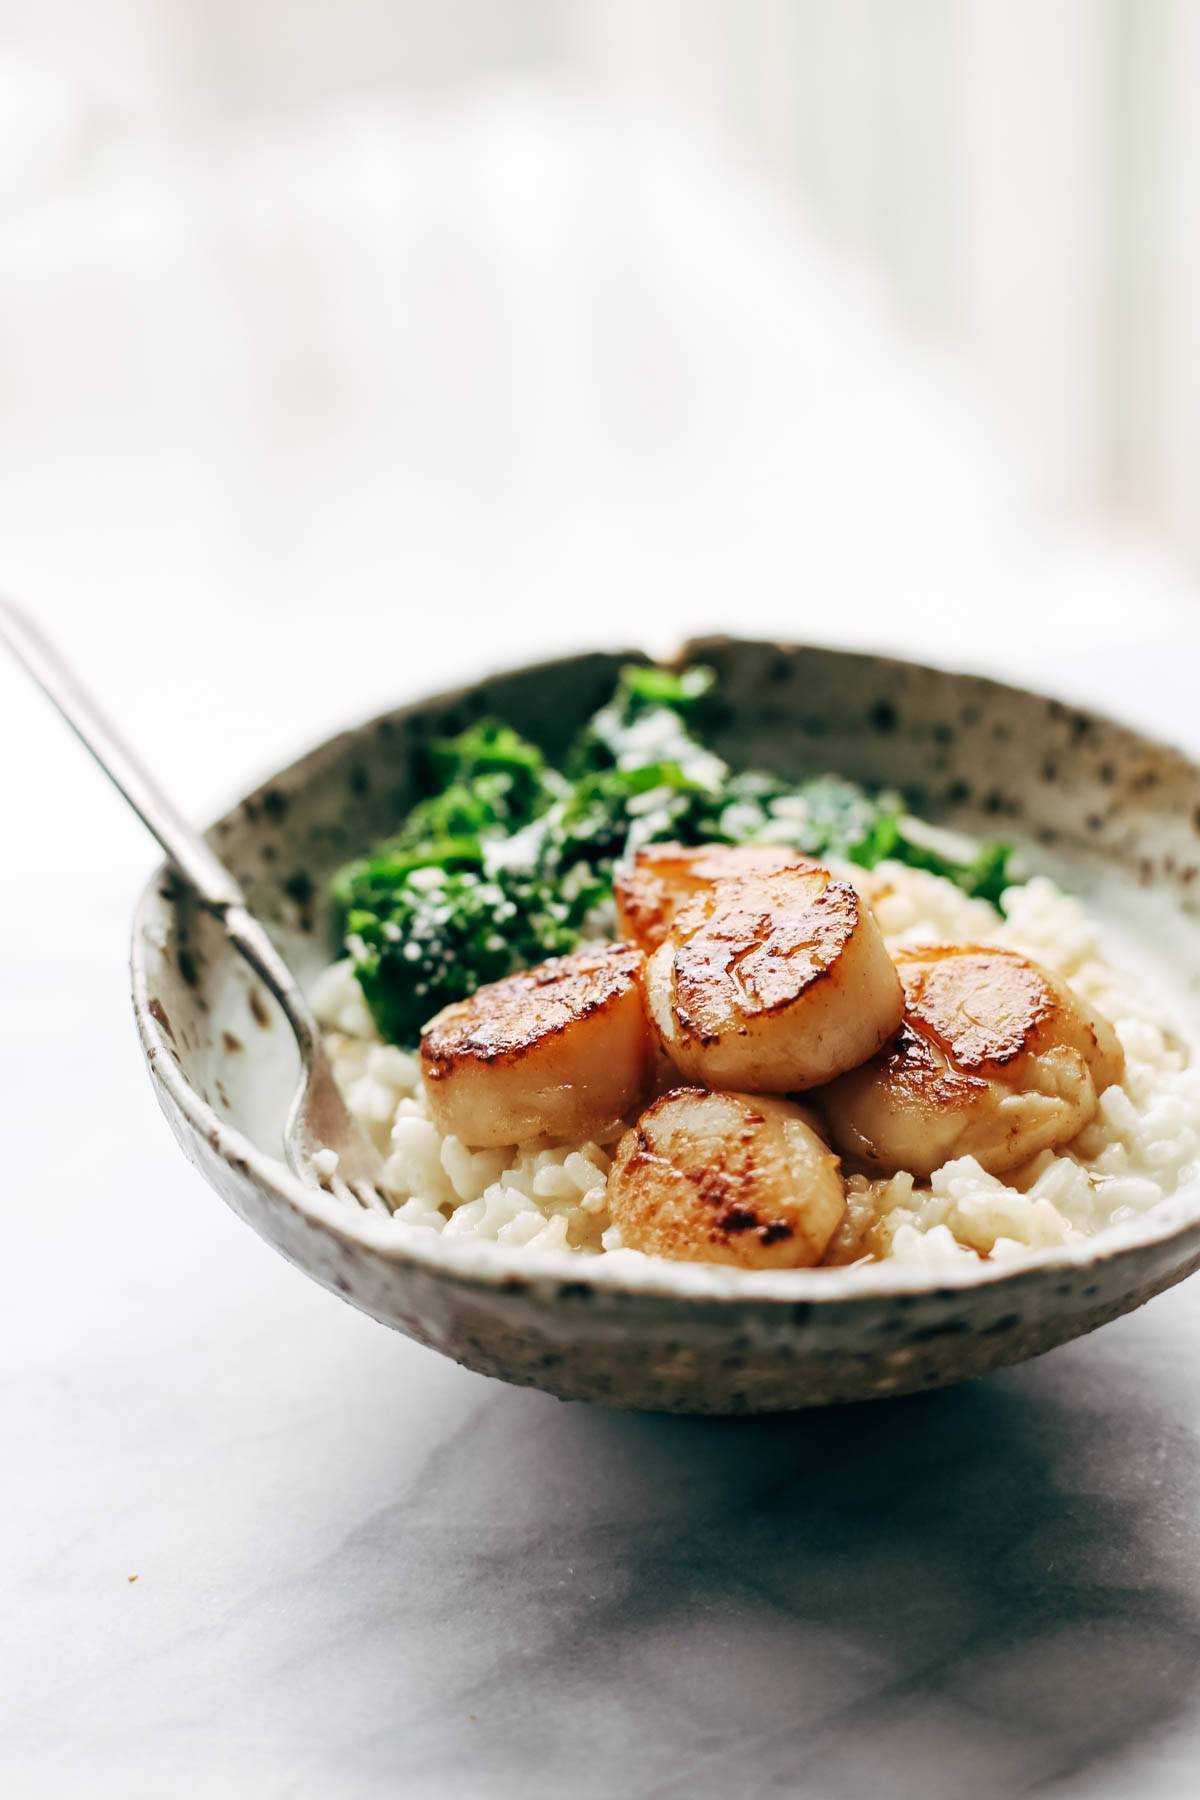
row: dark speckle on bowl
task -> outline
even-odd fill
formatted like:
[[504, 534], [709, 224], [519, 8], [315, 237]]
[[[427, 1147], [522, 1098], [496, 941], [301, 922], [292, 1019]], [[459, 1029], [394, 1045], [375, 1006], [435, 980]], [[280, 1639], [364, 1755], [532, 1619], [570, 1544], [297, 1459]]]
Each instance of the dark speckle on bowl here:
[[175, 1043], [175, 1034], [169, 1017], [161, 1002], [157, 998], [153, 998], [149, 1001], [148, 1008], [149, 1012], [161, 1029], [171, 1041]]

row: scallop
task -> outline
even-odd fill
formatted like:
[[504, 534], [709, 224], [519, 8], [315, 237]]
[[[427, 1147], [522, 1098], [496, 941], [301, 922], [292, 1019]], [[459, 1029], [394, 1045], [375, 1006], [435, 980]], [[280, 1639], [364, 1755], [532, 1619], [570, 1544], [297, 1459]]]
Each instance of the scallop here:
[[480, 989], [469, 998], [445, 1008], [425, 1029], [419, 1051], [430, 1111], [437, 1127], [473, 1148], [508, 1145], [543, 1136], [568, 1142], [605, 1137], [653, 1090], [657, 1048], [645, 1015], [640, 986], [643, 957], [634, 945], [612, 944], [553, 960]]
[[696, 895], [721, 880], [776, 873], [791, 867], [813, 867], [812, 861], [786, 849], [772, 846], [708, 844], [690, 847], [675, 842], [649, 845], [616, 872], [614, 886], [619, 936], [636, 943], [648, 955], [663, 942], [678, 911]]
[[806, 862], [780, 871], [721, 881], [695, 895], [679, 912], [646, 966], [647, 1003], [667, 1056], [685, 1076], [708, 1087], [760, 1092], [791, 1092], [815, 1087], [871, 1058], [897, 1030], [904, 1010], [899, 979], [869, 907], [848, 883], [837, 881], [821, 865]]
[[1114, 1029], [1053, 973], [1013, 951], [969, 945], [923, 946], [898, 953], [897, 963], [905, 997], [905, 1022], [895, 1041], [874, 1060], [833, 1082], [819, 1098], [836, 1146], [872, 1170], [926, 1177], [951, 1158], [971, 1155], [992, 1175], [1010, 1171], [1044, 1150], [1068, 1144], [1094, 1116], [1101, 1092], [1122, 1077], [1124, 1057]]
[[673, 1259], [722, 1263], [750, 1269], [809, 1267], [819, 1263], [844, 1214], [845, 1196], [837, 1158], [815, 1130], [811, 1114], [794, 1102], [742, 1093], [676, 1089], [654, 1102], [620, 1141], [609, 1177], [608, 1194], [611, 1213], [625, 1247]]

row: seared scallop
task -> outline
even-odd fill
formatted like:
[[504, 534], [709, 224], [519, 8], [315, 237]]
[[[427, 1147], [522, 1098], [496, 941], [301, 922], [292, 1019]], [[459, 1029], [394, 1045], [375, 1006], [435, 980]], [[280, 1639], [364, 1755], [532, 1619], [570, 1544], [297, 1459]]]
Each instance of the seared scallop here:
[[899, 1035], [877, 1058], [832, 1083], [821, 1095], [821, 1107], [838, 1148], [870, 1168], [889, 1173], [904, 1170], [923, 1178], [952, 1157], [971, 1155], [993, 1175], [1010, 1171], [1042, 1151], [1069, 1143], [1094, 1116], [1100, 1092], [1121, 1078], [1124, 1056], [1113, 1028], [1047, 969], [1011, 951], [966, 945], [926, 946], [898, 953], [897, 962], [905, 996], [905, 1020]]
[[625, 1247], [674, 1259], [714, 1262], [755, 1269], [807, 1267], [819, 1263], [844, 1214], [845, 1198], [837, 1158], [811, 1125], [811, 1114], [792, 1102], [746, 1094], [685, 1089], [674, 1091], [654, 1102], [620, 1141], [607, 1184], [610, 1210]]
[[774, 846], [709, 844], [691, 847], [676, 843], [650, 844], [616, 872], [614, 887], [619, 935], [636, 943], [648, 955], [661, 944], [679, 910], [698, 893], [713, 886], [717, 881], [757, 874], [773, 874], [790, 867], [813, 867], [812, 861], [793, 851]]
[[773, 873], [721, 881], [697, 894], [679, 913], [646, 967], [647, 1003], [666, 1052], [684, 1075], [709, 1087], [788, 1093], [817, 1086], [871, 1057], [899, 1027], [904, 1005], [899, 979], [870, 910], [850, 884], [836, 881], [824, 867], [808, 862]]
[[419, 1053], [431, 1111], [436, 1127], [474, 1148], [506, 1145], [541, 1136], [577, 1141], [604, 1135], [651, 1092], [655, 1069], [655, 1044], [645, 1016], [639, 982], [643, 959], [635, 946], [615, 944], [557, 959], [482, 988], [466, 1000], [447, 1006], [424, 1030]]

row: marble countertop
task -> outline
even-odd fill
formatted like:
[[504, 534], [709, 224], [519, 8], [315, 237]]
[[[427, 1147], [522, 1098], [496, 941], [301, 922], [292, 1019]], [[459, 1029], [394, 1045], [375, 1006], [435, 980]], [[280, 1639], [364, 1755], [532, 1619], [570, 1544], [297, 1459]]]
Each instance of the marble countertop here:
[[[1, 1184], [0, 1781], [12, 1796], [340, 1798], [758, 1796], [1190, 1800], [1200, 1764], [1200, 1328], [1194, 1286], [1041, 1361], [950, 1392], [847, 1411], [733, 1422], [614, 1416], [489, 1383], [382, 1329], [305, 1281], [225, 1212], [168, 1138], [133, 1041], [124, 961], [129, 912], [152, 855], [40, 699], [0, 665], [0, 750], [10, 831], [0, 872]], [[719, 176], [698, 187], [677, 147], [507, 93], [451, 117], [362, 107], [166, 143], [119, 138], [84, 147], [59, 184], [0, 221], [0, 482], [7, 497], [0, 581], [30, 597], [197, 817], [315, 734], [463, 669], [590, 637], [663, 642], [695, 625], [882, 641], [1084, 692], [1200, 747], [1193, 695], [1200, 617], [1191, 585], [1127, 539], [1036, 518], [887, 322], [838, 304], [836, 278]]]
[[[1025, 1367], [945, 1393], [858, 1409], [732, 1422], [612, 1415], [487, 1382], [382, 1329], [311, 1285], [247, 1232], [176, 1156], [137, 1062], [116, 955], [85, 976], [66, 1052], [49, 1021], [26, 1037], [23, 1067], [6, 1067], [3, 1566], [3, 1727], [0, 1762], [13, 1795], [446, 1796], [862, 1796], [1191, 1796], [1200, 1749], [1200, 1411], [1195, 1290], [1184, 1286], [1096, 1336]], [[40, 1179], [36, 1143], [44, 1130], [55, 1156]]]

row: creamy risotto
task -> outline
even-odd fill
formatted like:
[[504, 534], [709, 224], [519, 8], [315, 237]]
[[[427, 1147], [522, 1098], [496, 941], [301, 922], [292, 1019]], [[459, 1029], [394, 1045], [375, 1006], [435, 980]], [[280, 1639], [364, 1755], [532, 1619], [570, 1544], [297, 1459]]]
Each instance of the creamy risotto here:
[[[1082, 904], [1042, 877], [1006, 889], [998, 906], [967, 894], [949, 878], [885, 860], [872, 869], [837, 867], [869, 903], [890, 950], [918, 944], [975, 943], [1017, 950], [1056, 974], [1116, 1028], [1125, 1057], [1123, 1079], [1102, 1094], [1096, 1116], [1067, 1148], [1044, 1152], [1004, 1178], [987, 1174], [971, 1156], [949, 1161], [919, 1183], [905, 1173], [874, 1179], [846, 1168], [847, 1214], [824, 1256], [824, 1264], [886, 1259], [936, 1268], [980, 1256], [1003, 1260], [1076, 1240], [1147, 1213], [1194, 1173], [1200, 1151], [1200, 1073], [1152, 995], [1106, 957], [1095, 923]], [[477, 1151], [435, 1128], [416, 1055], [380, 1040], [349, 959], [326, 969], [312, 994], [339, 1080], [351, 1108], [387, 1156], [386, 1181], [399, 1199], [392, 1226], [399, 1236], [416, 1230], [488, 1240], [529, 1251], [572, 1249], [588, 1256], [640, 1256], [624, 1245], [608, 1209], [608, 1176], [616, 1141], [631, 1120], [622, 1121], [597, 1142], [534, 1141]]]

